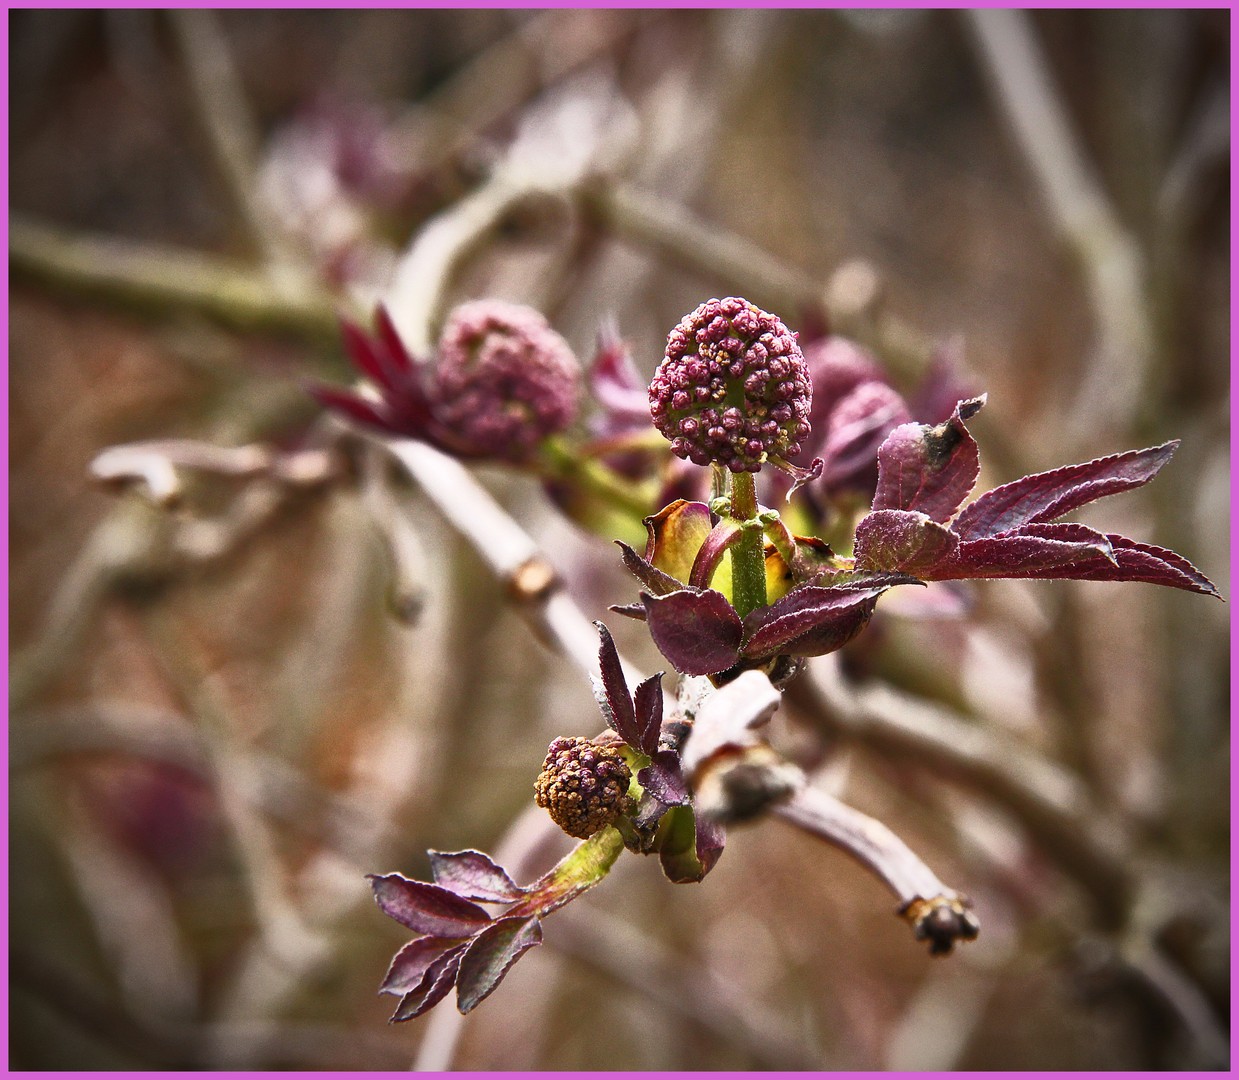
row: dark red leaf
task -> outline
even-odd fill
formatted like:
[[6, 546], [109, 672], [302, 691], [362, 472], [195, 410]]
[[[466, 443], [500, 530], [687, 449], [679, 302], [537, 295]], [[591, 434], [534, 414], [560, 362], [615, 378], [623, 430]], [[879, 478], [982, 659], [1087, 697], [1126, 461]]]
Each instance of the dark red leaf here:
[[468, 943], [469, 938], [444, 938], [425, 936], [413, 940], [400, 949], [395, 956], [379, 992], [403, 997], [419, 987], [430, 968], [447, 952], [461, 948]]
[[689, 801], [689, 794], [680, 767], [679, 757], [674, 751], [662, 750], [651, 755], [651, 764], [638, 772], [638, 781], [644, 789], [666, 807], [684, 805]]
[[682, 590], [662, 596], [641, 593], [651, 635], [657, 647], [680, 673], [694, 675], [713, 674], [727, 669], [736, 662], [742, 635], [742, 623], [735, 610], [722, 594], [713, 590]]
[[599, 331], [597, 352], [588, 370], [589, 384], [595, 398], [609, 412], [623, 416], [645, 419], [648, 423], [649, 407], [646, 380], [642, 379], [633, 361], [628, 346], [620, 338], [613, 325], [604, 325]]
[[348, 320], [342, 319], [340, 325], [346, 351], [356, 367], [385, 391], [393, 391], [401, 383], [401, 373], [394, 366], [381, 344], [377, 345], [360, 327]]
[[912, 420], [906, 405], [897, 391], [880, 381], [870, 380], [856, 386], [838, 402], [830, 413], [826, 429], [826, 437], [820, 452], [826, 462], [821, 482], [829, 487], [840, 485], [876, 468], [878, 448], [895, 427]]
[[[858, 632], [867, 621], [877, 597], [885, 591], [885, 587], [865, 589], [829, 588], [807, 585], [795, 589], [773, 605], [753, 611], [745, 621], [746, 640], [742, 652], [747, 659], [760, 659], [783, 652], [799, 655], [819, 655], [838, 648]], [[802, 644], [814, 651], [801, 652]]]
[[1116, 562], [1094, 560], [1068, 566], [1062, 571], [1038, 576], [1058, 577], [1085, 580], [1142, 581], [1220, 597], [1216, 587], [1187, 560], [1173, 551], [1137, 542], [1116, 534], [1106, 534]]
[[627, 544], [617, 540], [625, 567], [654, 595], [664, 595], [684, 588], [684, 583], [660, 570], [640, 556]]
[[864, 517], [856, 528], [854, 552], [857, 566], [863, 569], [897, 571], [926, 576], [929, 569], [948, 557], [958, 543], [958, 538], [945, 526], [916, 511], [892, 510], [875, 510]]
[[624, 604], [610, 605], [608, 610], [632, 619], [644, 622], [646, 619], [646, 614], [644, 606], [639, 603]]
[[608, 725], [629, 745], [636, 746], [641, 736], [638, 730], [632, 698], [628, 689], [617, 650], [610, 632], [602, 622], [594, 622], [600, 634], [599, 661], [601, 680], [594, 683], [595, 696]]
[[432, 850], [428, 852], [435, 883], [466, 899], [485, 902], [513, 902], [525, 895], [525, 890], [513, 882], [509, 875], [486, 854], [473, 850], [447, 853]]
[[938, 523], [948, 522], [972, 489], [979, 473], [979, 449], [963, 422], [976, 414], [985, 402], [985, 396], [958, 403], [951, 418], [936, 427], [907, 423], [894, 429], [878, 451], [879, 477], [872, 510], [919, 510]]
[[1124, 453], [1028, 476], [984, 493], [961, 513], [954, 527], [963, 540], [972, 540], [1007, 532], [1029, 523], [1049, 522], [1079, 507], [1106, 496], [1137, 488], [1150, 481], [1170, 459], [1179, 444], [1173, 441], [1157, 447]]
[[1072, 565], [1114, 566], [1111, 546], [1105, 535], [1087, 529], [1087, 539], [1078, 533], [1070, 539], [1016, 533], [959, 543], [951, 559], [934, 568], [931, 575], [934, 580], [966, 578], [1040, 578], [1066, 576], [1061, 572]]
[[536, 916], [500, 918], [473, 940], [461, 960], [457, 981], [457, 996], [458, 1008], [461, 1013], [468, 1013], [492, 992], [523, 953], [542, 942], [541, 924]]
[[391, 434], [401, 433], [391, 421], [385, 405], [373, 402], [358, 395], [342, 389], [321, 384], [309, 384], [304, 388], [319, 404], [330, 410], [338, 412], [363, 425], [377, 428]]
[[695, 814], [695, 846], [697, 858], [702, 870], [702, 877], [709, 873], [717, 863], [724, 849], [726, 834], [723, 824]]
[[640, 741], [630, 744], [643, 753], [650, 756], [654, 755], [657, 750], [663, 715], [663, 694], [661, 682], [664, 673], [660, 672], [642, 681], [637, 687], [634, 696], [637, 729]]
[[444, 937], [456, 936], [467, 937], [490, 922], [490, 917], [483, 909], [440, 886], [408, 879], [398, 874], [369, 875], [376, 901], [385, 914], [418, 933]]
[[446, 953], [427, 970], [418, 986], [404, 995], [389, 1022], [395, 1023], [412, 1019], [423, 1014], [444, 998], [455, 983], [461, 958], [466, 946], [459, 946], [454, 950]]
[[399, 370], [411, 373], [417, 366], [417, 359], [410, 354], [395, 326], [385, 305], [380, 304], [377, 309], [376, 322], [380, 341], [385, 347], [388, 354]]

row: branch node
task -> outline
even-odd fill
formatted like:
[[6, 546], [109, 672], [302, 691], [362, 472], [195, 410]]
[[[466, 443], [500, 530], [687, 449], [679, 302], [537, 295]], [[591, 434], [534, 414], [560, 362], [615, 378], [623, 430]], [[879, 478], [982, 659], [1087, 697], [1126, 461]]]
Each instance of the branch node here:
[[948, 956], [957, 942], [976, 940], [981, 926], [971, 910], [972, 902], [961, 894], [942, 894], [929, 899], [917, 897], [898, 907], [898, 914], [910, 923], [917, 941], [928, 941], [930, 956]]

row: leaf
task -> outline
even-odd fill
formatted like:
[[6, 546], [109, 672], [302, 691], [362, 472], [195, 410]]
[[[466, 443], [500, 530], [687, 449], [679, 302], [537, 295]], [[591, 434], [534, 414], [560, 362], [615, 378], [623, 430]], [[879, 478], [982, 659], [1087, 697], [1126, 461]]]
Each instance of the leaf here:
[[486, 902], [511, 903], [524, 895], [525, 890], [516, 884], [502, 867], [498, 866], [487, 854], [473, 850], [447, 853], [431, 850], [428, 854], [435, 883], [466, 899]]
[[645, 519], [648, 535], [645, 560], [681, 583], [687, 583], [698, 551], [713, 528], [707, 504], [678, 499], [654, 515]]
[[649, 401], [646, 380], [642, 379], [633, 361], [627, 344], [621, 339], [613, 323], [603, 325], [598, 334], [597, 352], [588, 370], [589, 385], [594, 396], [606, 411], [623, 416], [639, 417], [649, 420]]
[[935, 580], [966, 578], [1038, 578], [1067, 576], [1062, 572], [1074, 565], [1114, 565], [1111, 544], [1103, 534], [1088, 530], [1092, 535], [1089, 539], [1078, 538], [1080, 533], [1069, 539], [1015, 533], [960, 543], [950, 560], [934, 568], [931, 577]]
[[689, 801], [689, 794], [682, 773], [678, 754], [668, 749], [651, 754], [651, 764], [638, 772], [638, 781], [646, 791], [665, 807], [684, 805]]
[[398, 874], [380, 875], [369, 875], [376, 901], [385, 914], [418, 933], [444, 937], [458, 936], [467, 937], [491, 921], [489, 915], [475, 904], [438, 885], [408, 879]]
[[1116, 534], [1107, 534], [1115, 562], [1093, 562], [1067, 566], [1062, 572], [1044, 575], [1082, 580], [1140, 581], [1177, 588], [1221, 598], [1216, 587], [1187, 560], [1173, 551], [1137, 542]]
[[972, 489], [979, 474], [979, 449], [963, 422], [978, 413], [986, 400], [983, 396], [958, 403], [951, 419], [934, 427], [916, 424], [905, 424], [895, 428], [883, 443], [878, 452], [879, 477], [872, 510], [918, 510], [939, 523], [948, 522]]
[[633, 619], [644, 622], [646, 619], [646, 612], [644, 606], [639, 603], [631, 603], [629, 604], [623, 604], [609, 605], [608, 610], [614, 613]]
[[825, 428], [826, 436], [821, 452], [826, 463], [821, 482], [828, 487], [840, 485], [876, 468], [879, 447], [894, 428], [911, 420], [906, 404], [897, 391], [880, 381], [871, 380], [860, 383], [839, 400], [831, 411]]
[[1097, 499], [1139, 487], [1150, 481], [1171, 458], [1179, 443], [1172, 441], [1153, 448], [1123, 453], [1028, 476], [984, 493], [963, 511], [955, 523], [955, 529], [965, 541], [1007, 532], [1029, 523], [1048, 522]]
[[693, 883], [701, 881], [713, 866], [721, 852], [721, 844], [716, 849], [708, 842], [705, 848], [706, 861], [703, 862], [697, 851], [697, 829], [694, 812], [691, 806], [680, 806], [670, 809], [660, 823], [656, 842], [658, 846], [660, 863], [666, 877], [674, 883]]
[[744, 534], [738, 522], [724, 518], [707, 535], [698, 550], [686, 582], [694, 588], [702, 589], [709, 588], [724, 557]]
[[654, 756], [657, 751], [663, 716], [663, 699], [662, 682], [663, 672], [659, 672], [642, 681], [637, 687], [634, 696], [637, 729], [640, 742], [630, 744], [648, 756]]
[[596, 697], [607, 723], [627, 744], [635, 746], [640, 738], [637, 726], [633, 703], [614, 641], [607, 627], [601, 622], [594, 622], [600, 636], [598, 660], [602, 684], [594, 683]]
[[626, 568], [654, 595], [663, 595], [683, 589], [684, 583], [658, 569], [637, 554], [629, 545], [617, 540], [615, 542], [621, 550], [621, 556]]
[[404, 995], [389, 1022], [393, 1023], [407, 1021], [423, 1014], [444, 998], [455, 983], [459, 966], [465, 947], [462, 945], [440, 957], [426, 972], [418, 986]]
[[746, 639], [741, 653], [748, 659], [760, 659], [779, 653], [795, 655], [821, 655], [839, 648], [859, 632], [867, 622], [877, 598], [886, 587], [864, 589], [834, 588], [806, 585], [797, 588], [775, 604], [752, 612], [745, 621]]
[[898, 510], [877, 510], [869, 513], [857, 525], [855, 536], [855, 555], [857, 566], [869, 570], [899, 571], [926, 576], [925, 571], [947, 558], [958, 544], [958, 539], [951, 530], [918, 511]]
[[403, 946], [395, 955], [379, 992], [403, 997], [419, 987], [429, 969], [447, 952], [461, 948], [468, 943], [469, 938], [445, 938], [427, 936], [417, 938]]
[[698, 862], [702, 869], [702, 878], [711, 871], [718, 861], [724, 849], [726, 834], [724, 826], [719, 822], [713, 821], [701, 815], [695, 815], [695, 848]]
[[350, 320], [340, 319], [340, 327], [345, 349], [356, 368], [386, 391], [396, 390], [401, 381], [401, 372], [383, 348], [376, 346], [367, 333]]
[[541, 923], [536, 916], [500, 918], [475, 938], [462, 957], [456, 982], [458, 1009], [463, 1014], [468, 1013], [494, 991], [515, 962], [529, 949], [542, 943]]
[[742, 635], [742, 624], [735, 610], [722, 594], [713, 590], [682, 590], [662, 596], [641, 595], [651, 636], [661, 652], [679, 673], [694, 675], [713, 674], [727, 669], [736, 662]]
[[392, 434], [401, 434], [400, 429], [392, 422], [388, 409], [384, 404], [374, 402], [357, 394], [339, 388], [317, 383], [312, 383], [305, 386], [306, 392], [325, 408], [339, 413], [363, 425], [375, 427]]

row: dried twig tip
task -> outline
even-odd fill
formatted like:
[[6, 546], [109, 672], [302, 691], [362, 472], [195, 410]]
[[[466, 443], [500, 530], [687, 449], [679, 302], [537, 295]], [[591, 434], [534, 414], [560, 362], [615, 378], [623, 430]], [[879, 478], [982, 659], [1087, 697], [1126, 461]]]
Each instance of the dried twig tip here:
[[961, 895], [938, 895], [931, 899], [916, 898], [901, 907], [899, 912], [912, 926], [916, 940], [929, 942], [930, 955], [937, 956], [950, 954], [956, 942], [975, 940], [979, 933], [980, 924], [971, 910], [971, 900]]

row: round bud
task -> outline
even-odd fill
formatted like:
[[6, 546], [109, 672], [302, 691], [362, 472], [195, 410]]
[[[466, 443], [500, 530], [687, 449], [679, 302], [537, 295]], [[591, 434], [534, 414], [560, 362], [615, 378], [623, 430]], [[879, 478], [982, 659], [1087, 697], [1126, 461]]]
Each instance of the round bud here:
[[758, 471], [768, 456], [788, 458], [800, 452], [802, 441], [808, 436], [812, 389], [808, 370], [794, 333], [773, 315], [740, 298], [710, 299], [684, 318], [669, 334], [666, 352], [648, 389], [654, 426], [670, 441], [674, 453], [699, 465], [722, 464], [734, 472]]
[[551, 328], [541, 314], [529, 308], [500, 301], [472, 301], [454, 309], [443, 328], [430, 392], [436, 421], [455, 440], [472, 453], [512, 461], [524, 460], [545, 437], [563, 430], [576, 419], [581, 393], [580, 365], [567, 343]]
[[535, 784], [536, 801], [568, 835], [584, 840], [632, 809], [632, 799], [627, 795], [632, 773], [619, 752], [586, 739], [576, 738], [556, 738], [550, 745], [542, 770]]

